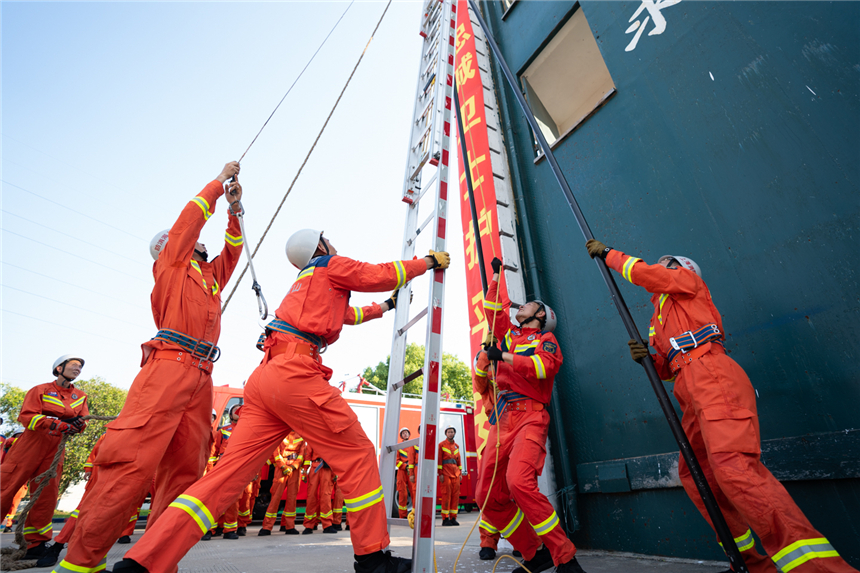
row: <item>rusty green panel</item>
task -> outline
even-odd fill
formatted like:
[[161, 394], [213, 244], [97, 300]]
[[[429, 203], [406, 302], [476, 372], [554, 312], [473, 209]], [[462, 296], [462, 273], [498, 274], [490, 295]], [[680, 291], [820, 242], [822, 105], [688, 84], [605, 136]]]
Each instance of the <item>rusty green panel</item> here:
[[[860, 566], [860, 470], [855, 457], [860, 416], [860, 184], [860, 2], [682, 2], [660, 10], [667, 24], [663, 34], [643, 33], [631, 52], [631, 18], [643, 2], [544, 2], [518, 0], [503, 18], [500, 2], [480, 4], [511, 69], [519, 75], [574, 9], [583, 10], [617, 89], [616, 95], [553, 150], [596, 236], [608, 244], [652, 262], [665, 253], [689, 255], [700, 264], [727, 331], [727, 349], [749, 375], [756, 391], [766, 461], [813, 523], [854, 566]], [[586, 547], [698, 558], [720, 558], [714, 535], [681, 489], [662, 478], [677, 448], [642, 369], [629, 359], [623, 326], [594, 265], [585, 254], [584, 241], [545, 160], [534, 162], [532, 135], [498, 69], [494, 68], [504, 140], [510, 157], [520, 222], [527, 218], [536, 252], [534, 263], [542, 294], [561, 316], [557, 332], [566, 360], [557, 382], [564, 420], [553, 420], [567, 436], [568, 451], [553, 451], [556, 465], [567, 464], [578, 483], [559, 482], [559, 487], [577, 486], [579, 529], [574, 540]], [[646, 335], [651, 308], [647, 293], [616, 276], [641, 333]], [[605, 482], [614, 491], [583, 492], [585, 485]], [[832, 452], [816, 466], [817, 453]]]

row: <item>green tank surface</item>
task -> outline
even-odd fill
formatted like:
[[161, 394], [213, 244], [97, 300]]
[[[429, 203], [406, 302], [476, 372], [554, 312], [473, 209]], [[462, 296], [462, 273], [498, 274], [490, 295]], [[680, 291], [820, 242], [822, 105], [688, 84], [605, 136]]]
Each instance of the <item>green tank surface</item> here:
[[[860, 2], [552, 1], [480, 2], [480, 7], [511, 70], [516, 74], [597, 239], [653, 264], [663, 254], [687, 255], [698, 263], [725, 325], [727, 351], [747, 372], [757, 392], [764, 461], [816, 527], [855, 568], [860, 563], [860, 183]], [[496, 87], [502, 134], [510, 162], [524, 261], [531, 294], [537, 289], [560, 316], [556, 332], [566, 360], [556, 383], [563, 419], [552, 420], [566, 437], [567, 451], [553, 451], [557, 489], [575, 493], [565, 520], [580, 547], [716, 560], [724, 556], [713, 533], [679, 485], [676, 444], [642, 368], [630, 361], [626, 332], [546, 160], [536, 156], [534, 137], [495, 61], [490, 67]], [[614, 275], [645, 339], [652, 310], [649, 294]], [[569, 468], [573, 482], [563, 480], [562, 464]]]

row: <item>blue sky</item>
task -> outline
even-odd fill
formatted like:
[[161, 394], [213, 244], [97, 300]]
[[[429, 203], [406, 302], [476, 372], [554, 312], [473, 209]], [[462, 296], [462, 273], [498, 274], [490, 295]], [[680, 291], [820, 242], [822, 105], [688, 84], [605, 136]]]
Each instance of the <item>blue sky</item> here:
[[[156, 334], [149, 303], [152, 280], [148, 242], [155, 233], [170, 226], [185, 203], [218, 174], [225, 162], [237, 159], [348, 4], [342, 2], [223, 3], [2, 3], [2, 379], [25, 389], [50, 380], [50, 365], [59, 354], [78, 353], [87, 359], [82, 378], [97, 375], [127, 389], [140, 368], [140, 344]], [[254, 262], [271, 309], [276, 308], [296, 274], [284, 256], [284, 245], [291, 232], [304, 227], [323, 228], [342, 254], [373, 263], [399, 257], [406, 208], [400, 199], [421, 42], [418, 32], [421, 3], [396, 1], [390, 8], [346, 94]], [[357, 1], [242, 162], [247, 241], [254, 247], [322, 125], [386, 4]], [[222, 318], [221, 356], [214, 373], [215, 384], [241, 385], [262, 357], [253, 345], [260, 332], [255, 300], [246, 277]], [[338, 381], [384, 359], [389, 354], [393, 313], [362, 327], [349, 328], [324, 357]], [[469, 361], [467, 303], [458, 205], [449, 203], [449, 248], [455, 261], [448, 275], [445, 350]], [[227, 214], [222, 201], [201, 235], [212, 254], [220, 250]], [[413, 313], [425, 305], [426, 280], [418, 278]], [[385, 300], [389, 294], [355, 294], [353, 305]], [[423, 326], [409, 340], [423, 342]]]

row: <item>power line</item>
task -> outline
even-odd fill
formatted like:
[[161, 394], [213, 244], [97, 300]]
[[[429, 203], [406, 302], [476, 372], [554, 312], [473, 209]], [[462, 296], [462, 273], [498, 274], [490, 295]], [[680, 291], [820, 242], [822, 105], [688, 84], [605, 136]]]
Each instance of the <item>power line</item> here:
[[65, 305], [70, 307], [124, 323], [144, 329], [149, 328], [139, 324], [123, 320], [110, 315], [104, 314], [69, 303], [37, 294], [27, 290], [21, 289], [4, 284], [0, 284], [0, 287], [17, 291], [53, 302]]
[[[391, 4], [391, 0], [389, 0], [366, 45], [340, 93], [322, 127], [290, 185], [263, 233], [252, 254], [251, 259], [255, 256], [281, 209], [288, 196], [292, 190], [304, 167], [308, 161], [344, 94], [350, 82], [358, 68], [372, 40]], [[244, 267], [222, 307], [222, 315], [225, 310], [237, 288], [249, 267], [249, 263], [246, 263]]]
[[59, 251], [66, 254], [80, 259], [113, 271], [135, 279], [142, 282], [147, 282], [137, 276], [129, 274], [112, 267], [91, 260], [76, 254], [42, 242], [9, 230], [2, 228], [2, 231], [28, 240], [36, 243]]
[[82, 212], [67, 206], [29, 190], [12, 183], [5, 180], [0, 180], [4, 183], [49, 202], [64, 208], [75, 213], [130, 236], [146, 242], [148, 240], [133, 234], [119, 227], [114, 226]]
[[273, 111], [264, 123], [257, 134], [253, 139], [240, 158], [238, 163], [240, 163], [276, 112], [306, 70], [332, 34], [355, 1], [352, 0], [331, 30], [314, 53], [288, 89], [285, 94], [276, 106]]
[[86, 331], [65, 325], [41, 319], [13, 311], [4, 308], [1, 312], [12, 314], [45, 323], [64, 328], [92, 336], [115, 342], [120, 342], [128, 344], [138, 344], [134, 342], [124, 340], [120, 340], [115, 337], [109, 337]]
[[81, 242], [88, 245], [101, 249], [115, 256], [134, 262], [134, 263], [149, 266], [137, 259], [134, 259], [107, 249], [100, 245], [89, 242], [64, 232], [58, 230], [53, 227], [36, 222], [9, 211], [2, 209], [2, 212], [21, 219], [30, 223], [50, 230]]
[[41, 273], [4, 261], [3, 264], [58, 282], [96, 294], [102, 297], [108, 298], [128, 305], [137, 308], [144, 310], [149, 310], [145, 307], [138, 304], [134, 304], [122, 299], [97, 291], [82, 286], [77, 284], [62, 280], [52, 276]]

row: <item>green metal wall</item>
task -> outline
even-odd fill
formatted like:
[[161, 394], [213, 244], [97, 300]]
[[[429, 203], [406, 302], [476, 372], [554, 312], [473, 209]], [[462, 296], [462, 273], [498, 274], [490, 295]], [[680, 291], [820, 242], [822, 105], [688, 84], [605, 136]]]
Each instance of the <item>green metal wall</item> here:
[[[575, 8], [584, 12], [618, 91], [613, 98], [553, 150], [598, 239], [653, 263], [661, 254], [687, 254], [699, 263], [727, 329], [727, 349], [748, 373], [757, 391], [765, 460], [813, 523], [855, 567], [860, 563], [860, 429], [860, 287], [860, 166], [860, 4], [853, 2], [686, 2], [664, 9], [668, 29], [660, 36], [643, 35], [635, 51], [623, 51], [633, 35], [624, 33], [640, 2], [543, 2], [519, 0], [503, 18], [500, 2], [480, 4], [511, 69], [518, 75]], [[556, 467], [560, 487], [575, 485], [578, 525], [574, 540], [583, 547], [708, 559], [722, 556], [713, 534], [680, 488], [665, 476], [678, 450], [641, 367], [629, 360], [625, 331], [546, 161], [534, 162], [532, 135], [496, 65], [493, 70], [516, 195], [523, 199], [517, 217], [528, 219], [542, 294], [561, 315], [558, 333], [566, 364], [556, 382], [563, 412], [568, 451], [553, 451], [556, 465], [567, 464], [577, 483], [565, 483]], [[647, 293], [617, 278], [641, 332], [646, 335], [651, 309]]]

